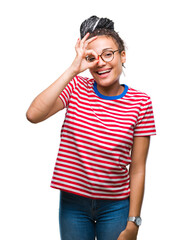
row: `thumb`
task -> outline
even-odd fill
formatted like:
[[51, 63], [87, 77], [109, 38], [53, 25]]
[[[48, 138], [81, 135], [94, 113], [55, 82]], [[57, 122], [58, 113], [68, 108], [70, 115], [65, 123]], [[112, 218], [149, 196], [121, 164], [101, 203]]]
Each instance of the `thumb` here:
[[93, 62], [88, 63], [88, 68], [93, 68], [98, 64], [99, 60], [97, 59]]

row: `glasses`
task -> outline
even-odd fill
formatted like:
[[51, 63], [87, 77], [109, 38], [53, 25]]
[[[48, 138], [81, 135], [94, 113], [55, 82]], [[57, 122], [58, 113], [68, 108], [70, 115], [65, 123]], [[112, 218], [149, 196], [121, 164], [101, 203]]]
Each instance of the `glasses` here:
[[[97, 56], [101, 57], [101, 59], [105, 62], [109, 62], [113, 60], [114, 58], [114, 53], [118, 51], [120, 51], [120, 49], [114, 51], [110, 50], [107, 50], [101, 53], [103, 54]], [[94, 56], [92, 55], [88, 55], [86, 58], [87, 61], [92, 62], [96, 60]]]

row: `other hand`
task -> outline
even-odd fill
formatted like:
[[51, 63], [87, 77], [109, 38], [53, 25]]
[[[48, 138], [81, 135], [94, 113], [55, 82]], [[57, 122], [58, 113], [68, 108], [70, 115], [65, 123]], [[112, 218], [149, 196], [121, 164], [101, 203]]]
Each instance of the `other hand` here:
[[122, 231], [117, 240], [135, 240], [137, 239], [138, 229], [139, 228], [132, 229], [134, 228], [127, 228], [123, 231]]

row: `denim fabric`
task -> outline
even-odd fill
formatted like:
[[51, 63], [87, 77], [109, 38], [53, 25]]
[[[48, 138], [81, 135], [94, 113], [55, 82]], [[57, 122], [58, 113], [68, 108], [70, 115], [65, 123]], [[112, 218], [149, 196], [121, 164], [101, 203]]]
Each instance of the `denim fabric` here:
[[112, 200], [92, 199], [70, 193], [64, 191], [60, 191], [60, 203], [59, 216], [60, 230], [61, 240], [116, 240], [120, 234], [126, 227], [129, 210], [129, 198], [122, 200]]

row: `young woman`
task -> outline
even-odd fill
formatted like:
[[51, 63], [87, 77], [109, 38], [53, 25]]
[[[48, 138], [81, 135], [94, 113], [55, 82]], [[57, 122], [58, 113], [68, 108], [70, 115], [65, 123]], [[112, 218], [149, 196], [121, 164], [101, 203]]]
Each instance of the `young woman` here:
[[[92, 16], [80, 25], [81, 37], [76, 44], [76, 56], [70, 67], [51, 85], [36, 97], [27, 111], [27, 119], [33, 123], [41, 122], [64, 108], [67, 108], [65, 118], [61, 132], [61, 141], [53, 176], [51, 186], [60, 190], [60, 231], [62, 240], [94, 240], [96, 235], [97, 240], [133, 240], [137, 238], [138, 229], [141, 224], [141, 219], [140, 215], [144, 191], [145, 171], [146, 160], [149, 147], [150, 136], [155, 134], [155, 126], [151, 101], [148, 95], [119, 82], [126, 56], [124, 42], [114, 30], [114, 24], [110, 19]], [[88, 79], [77, 75], [89, 68], [92, 78]], [[126, 166], [130, 166], [128, 171]]]

